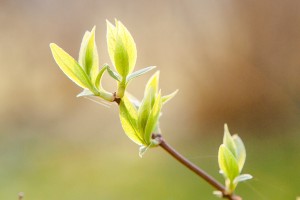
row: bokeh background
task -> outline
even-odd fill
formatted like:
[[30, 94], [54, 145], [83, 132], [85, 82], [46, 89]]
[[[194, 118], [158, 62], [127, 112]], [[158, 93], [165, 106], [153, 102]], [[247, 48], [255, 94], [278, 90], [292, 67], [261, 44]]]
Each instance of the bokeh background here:
[[[121, 129], [117, 112], [117, 106], [113, 104], [107, 108], [86, 99], [75, 97], [81, 90], [65, 77], [52, 58], [49, 47], [50, 42], [56, 43], [77, 58], [81, 39], [85, 31], [97, 26], [96, 37], [101, 63], [110, 63], [106, 48], [106, 19], [112, 21], [116, 18], [122, 21], [132, 33], [138, 48], [137, 69], [155, 64], [161, 72], [161, 87], [164, 95], [179, 88], [178, 96], [165, 106], [161, 124], [164, 137], [179, 151], [222, 182], [222, 177], [218, 173], [217, 152], [222, 140], [224, 122], [228, 123], [231, 133], [238, 133], [244, 140], [248, 153], [244, 172], [252, 174], [254, 179], [238, 186], [237, 192], [247, 200], [258, 199], [295, 199], [300, 195], [299, 148], [300, 140], [300, 5], [300, 1], [234, 0], [223, 1], [207, 0], [124, 1], [86, 0], [59, 1], [55, 0], [0, 0], [0, 192], [0, 199], [15, 200], [19, 192], [25, 192], [25, 200], [50, 200], [57, 199], [68, 200], [97, 199], [151, 200], [218, 199], [212, 195], [213, 189], [158, 148], [151, 150], [141, 159], [138, 155], [138, 147], [128, 139]], [[135, 80], [129, 87], [130, 92], [140, 98], [149, 74]], [[104, 86], [113, 92], [116, 84], [106, 75]]]

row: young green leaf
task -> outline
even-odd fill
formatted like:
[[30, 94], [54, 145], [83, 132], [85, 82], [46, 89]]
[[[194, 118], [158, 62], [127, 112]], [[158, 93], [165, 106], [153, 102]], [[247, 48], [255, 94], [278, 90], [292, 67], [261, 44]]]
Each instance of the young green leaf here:
[[144, 134], [144, 139], [148, 145], [151, 144], [151, 136], [156, 127], [159, 118], [162, 105], [161, 95], [160, 92], [159, 92], [155, 99], [155, 101], [149, 116], [147, 122]]
[[94, 93], [87, 89], [85, 89], [75, 97], [83, 97], [90, 96], [94, 96]]
[[136, 109], [140, 109], [139, 108], [141, 104], [141, 103], [135, 96], [128, 92], [126, 92], [126, 95], [129, 100], [136, 108]]
[[108, 50], [109, 55], [111, 59], [111, 60], [115, 66], [114, 61], [114, 55], [116, 39], [116, 33], [117, 35], [116, 27], [113, 25], [107, 20], [106, 19], [107, 27], [107, 31], [106, 35]]
[[241, 139], [238, 135], [233, 135], [232, 137], [236, 147], [236, 150], [237, 156], [236, 156], [239, 167], [239, 171], [241, 172], [243, 168], [246, 158], [246, 150], [242, 140]]
[[55, 44], [51, 42], [50, 46], [53, 56], [56, 62], [62, 71], [74, 82], [79, 86], [83, 88], [86, 88], [90, 90], [94, 93], [98, 93], [97, 92], [94, 88], [89, 78], [85, 72], [77, 62], [75, 59], [74, 59], [67, 53], [62, 49]]
[[155, 96], [156, 95], [151, 92], [148, 92], [144, 97], [142, 101], [138, 110], [138, 123], [140, 131], [140, 132], [144, 133], [149, 116], [149, 115], [151, 111], [152, 107], [151, 108], [153, 96]]
[[110, 76], [119, 82], [123, 81], [122, 80], [122, 77], [116, 72], [112, 70], [111, 69], [108, 65], [107, 68], [107, 70]]
[[253, 178], [252, 175], [248, 174], [243, 174], [238, 176], [234, 179], [233, 183], [237, 184], [237, 183], [252, 179]]
[[108, 67], [107, 65], [104, 65], [100, 71], [99, 71], [94, 84], [97, 89], [99, 90], [103, 89], [102, 88], [101, 80], [103, 75], [105, 71]]
[[227, 124], [225, 124], [224, 127], [224, 132], [223, 143], [231, 152], [234, 156], [235, 158], [236, 156], [236, 147], [232, 137], [229, 131]]
[[96, 88], [97, 88], [99, 92], [98, 96], [99, 96], [105, 100], [110, 102], [114, 101], [115, 98], [113, 94], [103, 89], [101, 82], [102, 77], [104, 73], [108, 67], [107, 65], [104, 65], [98, 73], [98, 75], [97, 76], [94, 84]]
[[117, 70], [121, 75], [121, 76], [125, 78], [129, 73], [129, 61], [128, 54], [126, 50], [123, 42], [119, 36], [117, 34], [116, 39], [114, 55], [114, 63]]
[[99, 68], [98, 59], [98, 55], [97, 48], [95, 42], [95, 26], [90, 33], [87, 31], [84, 36], [81, 44], [79, 56], [79, 63], [83, 68], [87, 74], [91, 77], [92, 82], [94, 82], [98, 74], [98, 66]]
[[90, 36], [91, 33], [88, 31], [86, 31], [83, 37], [80, 47], [79, 55], [78, 60], [79, 65], [83, 67], [84, 69], [83, 65], [84, 66], [86, 50], [86, 47], [89, 40]]
[[162, 103], [165, 104], [166, 103], [174, 97], [178, 92], [178, 90], [177, 90], [172, 93], [168, 95], [163, 96], [162, 99]]
[[150, 147], [151, 146], [140, 146], [139, 151], [139, 155], [142, 159], [142, 157], [145, 153]]
[[139, 130], [138, 132], [137, 122], [138, 114], [136, 109], [128, 99], [126, 96], [124, 96], [121, 101], [119, 106], [120, 112], [120, 118], [123, 129], [128, 137], [133, 141], [139, 145], [141, 145], [145, 144], [145, 143], [140, 135]]
[[[151, 92], [152, 94], [157, 94], [158, 93], [159, 77], [160, 72], [158, 70], [156, 73], [152, 75], [148, 81], [145, 88], [144, 96], [147, 96], [147, 93]], [[154, 98], [156, 97], [153, 95], [152, 98], [151, 102], [152, 102], [151, 106], [152, 108], [155, 101]]]
[[124, 78], [133, 71], [136, 61], [137, 54], [136, 47], [135, 43], [131, 35], [124, 25], [119, 21], [116, 20], [116, 26], [112, 25], [108, 20], [107, 23], [107, 43], [109, 55], [111, 60], [119, 74]]
[[140, 70], [134, 72], [127, 76], [126, 80], [126, 84], [127, 83], [131, 80], [148, 72], [157, 67], [155, 66], [149, 66], [151, 67], [144, 68]]
[[133, 39], [133, 38], [130, 33], [127, 29], [120, 21], [116, 20], [115, 19], [117, 29], [118, 31], [118, 35], [119, 35], [121, 39], [124, 44], [126, 50], [128, 54], [129, 64], [129, 68], [128, 73], [131, 73], [134, 69], [136, 62], [137, 54], [136, 45]]
[[219, 166], [225, 177], [229, 179], [232, 182], [239, 174], [239, 170], [238, 165], [236, 159], [230, 150], [223, 144], [222, 144], [219, 149], [218, 156], [218, 160]]

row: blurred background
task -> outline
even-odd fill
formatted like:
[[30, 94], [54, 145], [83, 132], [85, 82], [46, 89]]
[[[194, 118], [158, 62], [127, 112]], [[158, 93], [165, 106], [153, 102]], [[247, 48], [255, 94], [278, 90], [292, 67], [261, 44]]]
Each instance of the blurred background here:
[[[237, 193], [247, 199], [296, 199], [300, 194], [299, 185], [300, 123], [300, 1], [235, 0], [223, 1], [208, 0], [122, 1], [88, 0], [84, 1], [32, 0], [0, 0], [0, 194], [0, 199], [15, 200], [19, 192], [25, 192], [25, 200], [46, 200], [61, 199], [65, 200], [98, 199], [158, 200], [218, 199], [212, 195], [213, 188], [179, 164], [159, 148], [147, 152], [142, 159], [138, 155], [138, 147], [127, 138], [120, 126], [117, 106], [113, 104], [108, 108], [83, 98], [74, 97], [82, 90], [64, 76], [50, 54], [49, 43], [55, 42], [77, 59], [82, 36], [96, 24], [96, 40], [100, 56], [100, 63], [110, 63], [106, 47], [106, 19], [112, 21], [116, 18], [122, 21], [132, 34], [137, 44], [138, 54], [136, 69], [154, 65], [161, 71], [161, 86], [163, 94], [167, 94], [179, 89], [177, 96], [164, 107], [161, 126], [164, 137], [180, 152], [219, 180], [224, 181], [218, 172], [217, 155], [218, 148], [222, 141], [224, 123], [228, 123], [231, 133], [238, 133], [244, 141], [247, 149], [247, 159], [244, 171], [253, 175], [254, 179], [238, 186]], [[139, 98], [142, 97], [144, 86], [151, 73], [133, 81], [128, 90]], [[115, 83], [105, 75], [104, 86], [111, 91], [115, 91]]]

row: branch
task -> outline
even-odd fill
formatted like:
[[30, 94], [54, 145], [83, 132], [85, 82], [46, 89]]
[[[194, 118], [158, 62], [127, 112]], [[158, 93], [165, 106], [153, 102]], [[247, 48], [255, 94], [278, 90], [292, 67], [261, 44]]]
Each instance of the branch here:
[[223, 198], [226, 198], [230, 200], [242, 200], [242, 198], [236, 195], [226, 193], [226, 188], [220, 183], [215, 179], [208, 174], [203, 170], [191, 162], [179, 153], [173, 148], [164, 140], [160, 134], [153, 134], [152, 136], [157, 142], [158, 140], [159, 146], [160, 146], [178, 161], [185, 166], [195, 173], [211, 185], [219, 191], [223, 192], [222, 193]]

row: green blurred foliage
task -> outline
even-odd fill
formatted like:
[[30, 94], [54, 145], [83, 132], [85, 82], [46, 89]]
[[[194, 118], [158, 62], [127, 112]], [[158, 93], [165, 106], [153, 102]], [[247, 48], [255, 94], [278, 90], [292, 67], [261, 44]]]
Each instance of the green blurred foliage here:
[[[216, 199], [212, 194], [213, 189], [158, 148], [148, 152], [140, 159], [135, 145], [123, 134], [115, 105], [108, 109], [85, 99], [75, 97], [80, 91], [58, 68], [52, 58], [48, 45], [52, 42], [58, 43], [76, 59], [84, 31], [97, 26], [96, 42], [99, 50], [99, 64], [109, 60], [105, 42], [105, 20], [120, 19], [131, 32], [137, 45], [138, 55], [136, 70], [155, 65], [161, 72], [161, 86], [165, 95], [178, 88], [179, 92], [173, 100], [165, 106], [160, 123], [163, 135], [179, 151], [222, 181], [222, 176], [218, 174], [217, 151], [222, 142], [223, 124], [227, 122], [233, 134], [237, 132], [244, 140], [248, 157], [243, 171], [253, 175], [254, 179], [239, 185], [236, 191], [246, 199], [294, 199], [299, 195], [299, 161], [300, 103], [299, 54], [300, 50], [299, 29], [300, 17], [298, 1], [274, 1], [258, 0], [221, 2], [207, 0], [167, 1], [105, 1], [69, 1], [47, 0], [38, 1], [2, 0], [0, 4], [0, 148], [0, 199], [17, 199], [18, 192], [23, 191], [26, 199], [62, 199], [66, 200], [101, 199]], [[127, 89], [140, 98], [150, 74], [136, 79]], [[105, 74], [103, 86], [110, 91], [115, 89], [116, 85]]]
[[[46, 200], [59, 199], [71, 200], [78, 199], [159, 199], [163, 200], [168, 199], [218, 199], [212, 195], [213, 188], [194, 174], [178, 163], [161, 149], [157, 148], [146, 153], [142, 159], [138, 155], [136, 146], [124, 136], [116, 145], [99, 145], [111, 141], [95, 135], [88, 135], [80, 139], [64, 138], [59, 134], [46, 131], [40, 134], [12, 135], [1, 136], [0, 185], [0, 199], [17, 199], [18, 192], [24, 191], [26, 199], [42, 199]], [[239, 184], [236, 192], [246, 199], [294, 199], [298, 194], [299, 172], [294, 170], [298, 163], [297, 142], [293, 142], [277, 137], [267, 140], [249, 138], [244, 138], [249, 151], [244, 171], [251, 172], [255, 179]], [[218, 145], [221, 141], [214, 137], [201, 137], [175, 142], [174, 146], [191, 160], [206, 170], [220, 181], [224, 178], [218, 172], [217, 155]], [[115, 136], [123, 134], [106, 132]], [[271, 144], [275, 147], [267, 148]], [[274, 153], [275, 148], [279, 150]], [[299, 136], [294, 137], [299, 140]]]

